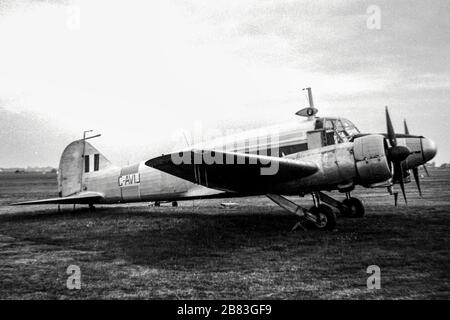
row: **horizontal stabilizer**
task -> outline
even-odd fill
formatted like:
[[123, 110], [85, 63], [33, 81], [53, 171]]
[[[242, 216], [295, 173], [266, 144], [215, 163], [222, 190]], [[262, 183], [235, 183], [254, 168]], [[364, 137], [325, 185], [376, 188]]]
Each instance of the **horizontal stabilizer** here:
[[[314, 162], [283, 158], [259, 155], [229, 152], [202, 150], [191, 150], [185, 152], [181, 155], [177, 153], [165, 155], [149, 160], [145, 163], [146, 165], [184, 179], [207, 187], [231, 192], [250, 193], [250, 194], [263, 193], [269, 191], [278, 183], [299, 179], [313, 174], [318, 171], [318, 166]], [[213, 163], [210, 158], [215, 159]]]
[[91, 204], [100, 202], [104, 198], [103, 194], [96, 192], [83, 192], [72, 196], [62, 197], [51, 198], [39, 200], [28, 201], [10, 204], [13, 205], [28, 205], [37, 204], [35, 205], [44, 204]]

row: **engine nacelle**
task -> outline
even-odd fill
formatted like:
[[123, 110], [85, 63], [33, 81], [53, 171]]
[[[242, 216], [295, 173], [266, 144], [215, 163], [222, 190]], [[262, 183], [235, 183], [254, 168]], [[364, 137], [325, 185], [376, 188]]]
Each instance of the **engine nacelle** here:
[[389, 162], [386, 156], [385, 139], [382, 135], [372, 134], [355, 139], [353, 148], [356, 167], [359, 178], [359, 183], [366, 186], [386, 181], [392, 177]]

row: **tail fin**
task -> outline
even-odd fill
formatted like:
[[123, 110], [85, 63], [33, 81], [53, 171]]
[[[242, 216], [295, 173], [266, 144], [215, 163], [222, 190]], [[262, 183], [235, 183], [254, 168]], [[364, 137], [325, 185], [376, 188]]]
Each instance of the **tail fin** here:
[[58, 173], [58, 186], [59, 196], [62, 197], [70, 196], [82, 191], [82, 185], [84, 178], [84, 176], [96, 171], [102, 170], [112, 165], [113, 164], [88, 142], [84, 140], [76, 140], [68, 145], [64, 150], [61, 156]]

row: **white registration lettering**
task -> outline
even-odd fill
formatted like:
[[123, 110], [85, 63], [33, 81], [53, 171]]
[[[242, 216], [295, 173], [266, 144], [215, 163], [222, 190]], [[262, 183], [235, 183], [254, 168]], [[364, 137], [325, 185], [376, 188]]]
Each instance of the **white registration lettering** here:
[[124, 187], [134, 185], [136, 185], [140, 183], [140, 174], [138, 173], [132, 173], [134, 174], [130, 174], [119, 176], [118, 180], [118, 184], [120, 187]]

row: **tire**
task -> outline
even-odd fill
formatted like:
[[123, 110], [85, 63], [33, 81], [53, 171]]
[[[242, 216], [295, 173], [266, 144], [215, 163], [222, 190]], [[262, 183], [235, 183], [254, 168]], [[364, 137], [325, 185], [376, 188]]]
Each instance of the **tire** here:
[[359, 199], [351, 197], [352, 198], [346, 199], [341, 203], [350, 209], [349, 210], [345, 210], [344, 209], [345, 213], [344, 215], [350, 217], [359, 218], [363, 217], [365, 213], [365, 209], [363, 203]]
[[174, 201], [173, 203], [172, 201], [172, 207], [178, 207], [178, 202]]
[[310, 212], [316, 216], [320, 221], [319, 223], [314, 223], [314, 227], [317, 229], [322, 230], [332, 230], [335, 228], [336, 224], [336, 217], [331, 207], [330, 207], [326, 205], [322, 204], [317, 207], [310, 208]]
[[344, 205], [345, 199], [344, 201], [340, 203], [339, 207], [336, 209], [338, 209], [338, 213], [339, 217], [349, 217], [350, 215], [350, 210], [348, 210], [346, 206], [345, 208]]

